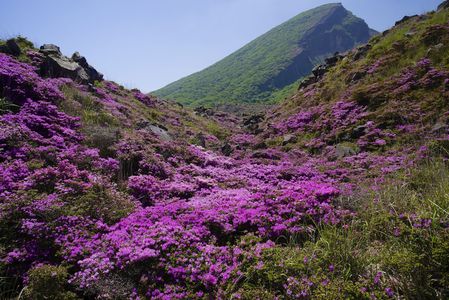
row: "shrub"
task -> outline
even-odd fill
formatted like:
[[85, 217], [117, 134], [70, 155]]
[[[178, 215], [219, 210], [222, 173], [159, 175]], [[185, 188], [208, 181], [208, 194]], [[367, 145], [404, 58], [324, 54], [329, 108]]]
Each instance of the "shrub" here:
[[50, 300], [71, 300], [80, 299], [72, 292], [67, 290], [67, 285], [68, 273], [65, 267], [59, 266], [43, 265], [32, 269], [29, 273], [29, 283], [24, 291], [24, 298], [31, 300], [49, 299]]

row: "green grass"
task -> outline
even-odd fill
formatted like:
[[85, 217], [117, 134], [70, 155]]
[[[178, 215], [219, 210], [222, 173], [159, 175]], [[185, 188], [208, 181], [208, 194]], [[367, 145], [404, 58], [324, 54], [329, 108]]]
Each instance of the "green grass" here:
[[[290, 238], [284, 243], [264, 252], [261, 267], [248, 266], [238, 286], [233, 288], [231, 293], [239, 293], [243, 299], [254, 299], [251, 295], [258, 295], [263, 299], [295, 299], [288, 295], [285, 284], [290, 276], [300, 280], [305, 277], [312, 282], [311, 286], [300, 284], [290, 288], [293, 292], [306, 291], [311, 299], [369, 299], [373, 294], [379, 299], [389, 299], [385, 289], [389, 288], [394, 292], [397, 299], [447, 299], [449, 295], [449, 232], [445, 225], [449, 220], [449, 165], [438, 158], [426, 162], [407, 172], [398, 173], [387, 182], [379, 192], [361, 192], [349, 197], [340, 198], [337, 204], [350, 208], [358, 214], [347, 222], [347, 226], [319, 225], [310, 234]], [[413, 217], [433, 220], [428, 228], [418, 228]], [[377, 274], [381, 274], [378, 284], [373, 283]]]

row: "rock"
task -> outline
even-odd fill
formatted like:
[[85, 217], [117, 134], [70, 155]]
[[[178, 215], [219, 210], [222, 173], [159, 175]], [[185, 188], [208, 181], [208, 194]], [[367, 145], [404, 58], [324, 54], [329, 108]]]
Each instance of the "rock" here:
[[72, 60], [78, 63], [85, 71], [89, 77], [89, 81], [91, 82], [95, 81], [99, 81], [103, 80], [103, 74], [99, 73], [96, 69], [89, 65], [85, 57], [80, 55], [79, 52], [75, 52], [72, 56]]
[[352, 130], [350, 136], [352, 139], [357, 139], [365, 134], [366, 125], [360, 125], [356, 127]]
[[196, 135], [196, 140], [198, 141], [199, 145], [200, 146], [204, 148], [206, 147], [206, 139], [203, 133], [201, 132]]
[[10, 39], [6, 41], [5, 45], [0, 46], [0, 52], [15, 56], [19, 56], [21, 53], [21, 49], [19, 45], [17, 43], [16, 39]]
[[326, 65], [317, 65], [312, 71], [313, 75], [318, 78], [320, 78], [324, 76], [327, 73], [328, 69]]
[[200, 106], [195, 108], [194, 107], [194, 112], [199, 115], [204, 117], [209, 116], [213, 116], [215, 113], [213, 109], [204, 107], [205, 106]]
[[6, 41], [6, 44], [10, 51], [10, 55], [11, 54], [15, 56], [19, 56], [21, 54], [21, 50], [19, 45], [17, 43], [15, 39], [10, 39]]
[[344, 58], [344, 56], [340, 54], [338, 53], [340, 52], [336, 52], [333, 56], [325, 59], [325, 64], [329, 66], [335, 66], [337, 62]]
[[442, 43], [440, 43], [436, 45], [429, 48], [426, 53], [426, 56], [429, 56], [433, 54], [434, 53], [436, 53], [444, 47], [444, 44]]
[[356, 48], [354, 56], [354, 60], [358, 60], [365, 56], [368, 51], [372, 48], [371, 44], [367, 44], [360, 46]]
[[234, 151], [232, 147], [229, 143], [225, 143], [221, 148], [221, 150], [222, 154], [226, 156], [230, 156], [233, 152]]
[[438, 6], [437, 10], [439, 11], [444, 9], [448, 9], [449, 7], [449, 0], [447, 0], [443, 2]]
[[266, 143], [262, 141], [263, 142], [257, 142], [259, 143], [255, 144], [253, 148], [254, 150], [267, 149], [268, 147]]
[[172, 138], [166, 130], [158, 126], [154, 125], [151, 125], [147, 128], [150, 130], [155, 134], [162, 140], [167, 141], [171, 141], [172, 139]]
[[70, 78], [79, 83], [87, 84], [103, 80], [103, 75], [97, 71], [87, 63], [87, 60], [77, 52], [74, 53], [70, 59], [62, 54], [59, 47], [52, 44], [46, 44], [40, 47], [40, 53], [44, 54], [45, 58], [40, 68], [41, 75], [54, 78], [62, 77], [66, 78]]
[[291, 143], [296, 143], [297, 141], [297, 137], [295, 135], [291, 134], [288, 134], [283, 137], [283, 143], [282, 143], [284, 146]]
[[348, 83], [352, 82], [356, 82], [360, 80], [366, 76], [366, 71], [358, 71], [350, 75], [349, 76], [347, 81]]
[[265, 118], [263, 114], [256, 114], [258, 115], [253, 115], [245, 119], [244, 118], [243, 124], [246, 129], [255, 134], [259, 133], [261, 132], [261, 128], [260, 130], [259, 125], [264, 119]]
[[315, 76], [311, 75], [313, 76], [309, 76], [300, 82], [298, 89], [299, 90], [300, 90], [312, 84], [317, 82], [318, 80]]
[[151, 132], [158, 136], [161, 140], [167, 141], [171, 141], [173, 139], [172, 138], [165, 127], [161, 125], [157, 124], [151, 124], [149, 121], [145, 120], [140, 120], [136, 125], [136, 129], [139, 130], [145, 130], [149, 132]]
[[41, 66], [41, 73], [45, 76], [55, 78], [63, 77], [66, 78], [70, 78], [80, 83], [89, 83], [89, 77], [83, 68], [76, 63], [62, 56], [58, 57], [54, 55], [48, 55]]
[[338, 158], [342, 158], [348, 156], [356, 155], [357, 154], [357, 150], [345, 145], [339, 144], [335, 147], [336, 154]]
[[413, 18], [418, 17], [418, 15], [415, 15], [411, 16], [405, 16], [400, 20], [396, 22], [395, 21], [395, 26], [399, 25]]
[[432, 133], [444, 133], [448, 131], [448, 125], [444, 123], [441, 122], [437, 122], [432, 128]]
[[51, 55], [62, 56], [62, 54], [59, 47], [53, 44], [45, 44], [41, 46], [39, 51], [45, 55]]
[[408, 32], [404, 34], [405, 37], [410, 38], [416, 35], [416, 32]]

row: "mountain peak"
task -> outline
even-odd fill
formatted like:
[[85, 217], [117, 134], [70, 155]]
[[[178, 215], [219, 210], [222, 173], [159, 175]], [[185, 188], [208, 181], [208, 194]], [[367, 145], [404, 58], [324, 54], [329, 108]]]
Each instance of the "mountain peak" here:
[[329, 3], [301, 13], [264, 34], [222, 60], [204, 70], [177, 81], [153, 93], [159, 96], [174, 99], [184, 104], [203, 105], [212, 105], [228, 103], [252, 103], [272, 101], [284, 91], [292, 87], [299, 80], [310, 73], [314, 66], [324, 61], [325, 58], [337, 52], [344, 52], [359, 44], [367, 42], [372, 35], [372, 31], [364, 21], [345, 9], [341, 3]]

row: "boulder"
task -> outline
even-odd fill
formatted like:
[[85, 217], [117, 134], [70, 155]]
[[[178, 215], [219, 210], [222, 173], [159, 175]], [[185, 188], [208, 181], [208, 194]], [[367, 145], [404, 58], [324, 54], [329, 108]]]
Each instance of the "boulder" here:
[[336, 156], [339, 158], [356, 155], [358, 151], [357, 150], [345, 145], [339, 144], [340, 145], [336, 145], [335, 150]]
[[15, 56], [19, 56], [21, 53], [21, 49], [16, 40], [17, 39], [8, 39], [4, 45], [0, 46], [0, 52], [1, 52]]
[[315, 76], [311, 75], [301, 81], [299, 85], [298, 90], [300, 90], [308, 86], [317, 82], [318, 80]]
[[45, 44], [41, 46], [39, 51], [45, 55], [49, 55], [62, 56], [62, 54], [59, 47], [53, 44]]
[[258, 134], [259, 133], [263, 131], [259, 128], [259, 125], [264, 119], [265, 118], [263, 114], [258, 114], [247, 117], [243, 121], [243, 126], [250, 132], [254, 134]]
[[372, 48], [371, 44], [367, 44], [360, 46], [356, 48], [354, 56], [354, 60], [358, 60], [365, 56], [368, 51]]
[[87, 60], [76, 51], [71, 59], [63, 55], [58, 46], [51, 44], [44, 44], [39, 50], [45, 57], [40, 67], [41, 75], [54, 78], [62, 77], [66, 78], [70, 78], [79, 83], [86, 84], [92, 83], [95, 81], [102, 81], [104, 76], [87, 63]]
[[146, 120], [140, 120], [136, 125], [136, 129], [139, 130], [144, 130], [152, 133], [159, 137], [161, 140], [165, 141], [169, 141], [173, 140], [171, 136], [168, 132], [166, 128], [164, 126], [156, 124], [153, 124]]
[[234, 151], [232, 147], [229, 143], [225, 143], [221, 148], [221, 150], [222, 154], [226, 156], [230, 156], [233, 152]]
[[366, 130], [366, 125], [360, 125], [356, 127], [351, 131], [350, 137], [353, 139], [356, 139], [364, 135]]
[[75, 52], [72, 56], [72, 60], [78, 63], [84, 70], [87, 74], [90, 82], [99, 81], [103, 80], [103, 75], [90, 65], [88, 63], [85, 57], [80, 55], [79, 52]]
[[320, 78], [324, 76], [327, 72], [328, 71], [328, 67], [325, 65], [317, 65], [312, 71], [313, 75], [318, 78]]
[[288, 134], [283, 137], [283, 143], [282, 143], [284, 146], [291, 143], [296, 143], [297, 141], [297, 137], [295, 135], [291, 134]]
[[149, 124], [148, 129], [156, 135], [162, 140], [165, 141], [171, 141], [172, 139], [172, 138], [168, 132], [164, 129], [158, 126], [154, 125], [150, 125]]
[[82, 67], [78, 64], [62, 56], [60, 57], [53, 55], [47, 55], [41, 67], [41, 73], [45, 76], [55, 78], [63, 77], [66, 78], [70, 78], [80, 83], [89, 83], [89, 77]]

